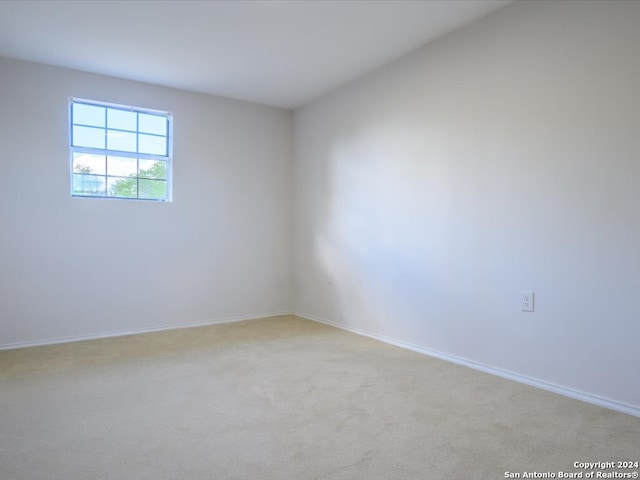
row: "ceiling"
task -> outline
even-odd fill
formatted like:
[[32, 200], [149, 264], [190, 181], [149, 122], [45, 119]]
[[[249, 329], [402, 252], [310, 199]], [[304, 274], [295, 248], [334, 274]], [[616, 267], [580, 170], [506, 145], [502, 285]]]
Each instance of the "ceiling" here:
[[440, 0], [408, 1], [399, 0], [213, 1], [168, 0], [116, 1], [0, 0], [0, 56], [26, 60], [281, 107], [294, 108], [304, 104], [414, 50], [430, 41], [510, 3], [513, 0]]

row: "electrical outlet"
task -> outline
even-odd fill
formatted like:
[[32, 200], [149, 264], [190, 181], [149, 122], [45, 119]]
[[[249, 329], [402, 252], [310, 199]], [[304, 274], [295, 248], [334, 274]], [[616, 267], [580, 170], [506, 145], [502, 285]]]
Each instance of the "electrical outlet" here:
[[521, 311], [532, 312], [534, 311], [534, 291], [521, 291]]

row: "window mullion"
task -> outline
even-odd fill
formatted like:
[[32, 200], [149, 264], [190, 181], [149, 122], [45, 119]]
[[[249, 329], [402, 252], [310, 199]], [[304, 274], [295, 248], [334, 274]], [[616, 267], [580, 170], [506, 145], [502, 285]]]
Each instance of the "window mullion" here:
[[139, 174], [140, 176], [139, 160], [140, 162], [139, 155], [139, 141], [140, 137], [139, 126], [139, 119], [140, 115], [136, 112], [136, 154], [137, 152], [136, 159], [136, 194], [137, 198], [140, 198], [140, 181]]
[[112, 150], [92, 148], [90, 147], [71, 147], [71, 152], [102, 155], [115, 156], [131, 158], [139, 158], [143, 160], [147, 160], [168, 161], [168, 157], [166, 156], [148, 154], [131, 152]]

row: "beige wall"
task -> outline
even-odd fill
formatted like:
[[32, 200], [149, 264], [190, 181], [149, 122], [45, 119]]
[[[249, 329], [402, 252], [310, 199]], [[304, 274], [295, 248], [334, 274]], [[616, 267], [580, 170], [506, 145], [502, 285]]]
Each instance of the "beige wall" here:
[[[263, 315], [291, 310], [290, 211], [291, 115], [289, 111], [41, 65], [0, 59], [0, 340], [1, 346], [81, 336], [104, 335], [162, 327]], [[174, 116], [174, 179], [172, 204], [123, 200], [71, 198], [69, 193], [68, 108], [69, 96], [170, 111]]]
[[[294, 119], [294, 189], [295, 308], [299, 313], [523, 379], [611, 400], [640, 410], [640, 386], [635, 371], [640, 363], [640, 311], [637, 298], [640, 291], [640, 101], [638, 86], [640, 75], [640, 2], [566, 2], [517, 2], [295, 112]], [[536, 291], [536, 312], [526, 313], [520, 311], [520, 290]]]

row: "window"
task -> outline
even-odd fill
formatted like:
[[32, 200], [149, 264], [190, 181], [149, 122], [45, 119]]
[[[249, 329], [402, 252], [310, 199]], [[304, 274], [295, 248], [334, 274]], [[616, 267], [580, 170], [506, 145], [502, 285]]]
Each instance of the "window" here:
[[160, 201], [171, 201], [171, 137], [172, 119], [170, 113], [71, 98], [70, 108], [71, 195], [78, 197], [98, 197], [134, 199]]

